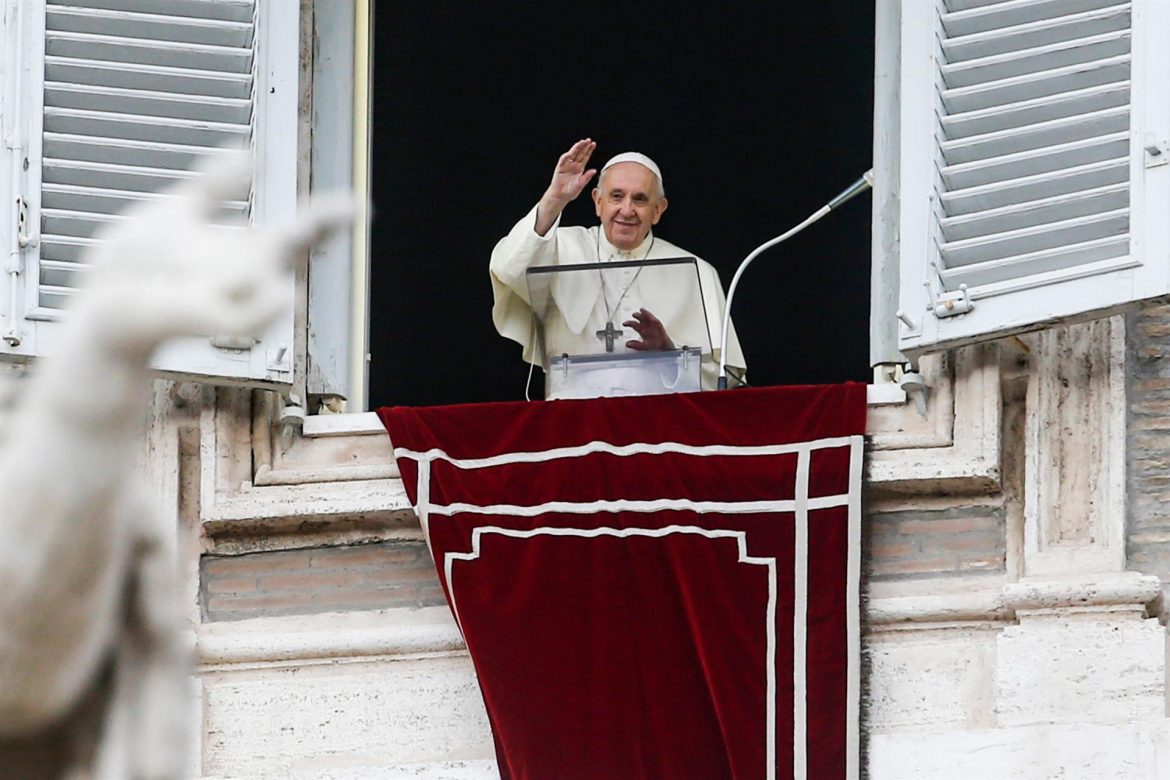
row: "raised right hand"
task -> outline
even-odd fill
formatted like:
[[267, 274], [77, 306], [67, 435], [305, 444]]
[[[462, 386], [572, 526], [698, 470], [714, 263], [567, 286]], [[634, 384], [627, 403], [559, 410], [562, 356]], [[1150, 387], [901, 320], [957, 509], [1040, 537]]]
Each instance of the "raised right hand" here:
[[585, 169], [589, 159], [597, 144], [587, 138], [578, 141], [565, 153], [561, 155], [554, 170], [551, 183], [539, 202], [534, 229], [537, 235], [545, 236], [556, 222], [565, 206], [581, 193], [597, 173], [596, 169]]
[[596, 168], [585, 169], [590, 157], [596, 147], [596, 143], [587, 138], [578, 141], [558, 159], [550, 184], [545, 196], [548, 200], [565, 205], [578, 197], [597, 173]]

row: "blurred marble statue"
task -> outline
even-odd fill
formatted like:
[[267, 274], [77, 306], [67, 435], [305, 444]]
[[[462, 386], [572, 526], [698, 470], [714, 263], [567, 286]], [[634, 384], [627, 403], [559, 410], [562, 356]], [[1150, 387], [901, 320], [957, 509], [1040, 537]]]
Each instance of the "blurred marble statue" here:
[[92, 267], [54, 356], [37, 364], [4, 426], [0, 447], [0, 778], [99, 778], [103, 780], [158, 780], [183, 777], [187, 762], [190, 664], [180, 631], [181, 618], [175, 594], [174, 519], [155, 509], [134, 472], [151, 384], [147, 367], [159, 344], [178, 335], [246, 336], [258, 333], [285, 309], [290, 271], [316, 237], [349, 220], [349, 206], [320, 202], [282, 230], [213, 225], [222, 202], [247, 191], [251, 168], [244, 154], [226, 153], [175, 197], [154, 201], [115, 226], [86, 260]]

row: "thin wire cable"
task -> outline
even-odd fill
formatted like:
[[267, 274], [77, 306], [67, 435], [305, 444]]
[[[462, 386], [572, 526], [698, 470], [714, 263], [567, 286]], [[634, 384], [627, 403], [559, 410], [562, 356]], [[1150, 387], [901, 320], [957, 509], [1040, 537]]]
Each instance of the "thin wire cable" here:
[[[531, 335], [528, 350], [529, 356], [536, 357], [533, 353], [535, 342], [537, 326], [535, 319], [535, 313], [533, 313], [533, 321], [530, 326], [530, 331]], [[534, 371], [535, 364], [530, 360], [528, 373], [525, 386], [525, 401], [531, 401], [530, 394], [530, 389], [531, 381]]]

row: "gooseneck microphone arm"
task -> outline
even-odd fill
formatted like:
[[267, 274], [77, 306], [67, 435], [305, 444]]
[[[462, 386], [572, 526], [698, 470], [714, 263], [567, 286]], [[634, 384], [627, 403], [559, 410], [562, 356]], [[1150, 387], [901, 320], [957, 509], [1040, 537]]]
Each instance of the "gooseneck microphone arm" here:
[[827, 214], [863, 192], [871, 188], [873, 184], [873, 173], [872, 169], [800, 223], [785, 233], [766, 242], [755, 249], [741, 262], [732, 279], [728, 292], [722, 324], [718, 386], [719, 390], [727, 389], [727, 349], [731, 308], [736, 289], [742, 275], [749, 265], [761, 254], [768, 249], [781, 243], [817, 221]]

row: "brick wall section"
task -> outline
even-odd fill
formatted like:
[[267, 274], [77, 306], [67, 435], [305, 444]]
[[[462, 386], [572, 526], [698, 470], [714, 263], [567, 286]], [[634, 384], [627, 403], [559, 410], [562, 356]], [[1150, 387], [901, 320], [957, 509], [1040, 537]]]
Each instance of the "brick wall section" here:
[[425, 543], [421, 541], [388, 541], [364, 545], [253, 553], [235, 556], [204, 555], [200, 561], [202, 609], [205, 621], [235, 620], [258, 617], [403, 607], [414, 608], [445, 604], [444, 598]]
[[977, 507], [924, 511], [906, 511], [872, 514], [868, 517], [863, 543], [863, 566], [870, 581], [905, 580], [964, 574], [1001, 573], [1005, 570], [1006, 550], [1005, 522], [1002, 507]]
[[[205, 555], [200, 559], [203, 620], [216, 621], [325, 612], [443, 605], [445, 601], [428, 552], [423, 541], [390, 541], [372, 544], [256, 553], [232, 556]], [[1003, 573], [1005, 565], [1005, 526], [1002, 508], [975, 507], [928, 511], [905, 511], [871, 514], [867, 519], [862, 563], [870, 580], [902, 580], [977, 573]]]
[[1170, 307], [1158, 305], [1127, 316], [1127, 555], [1129, 568], [1170, 580]]

